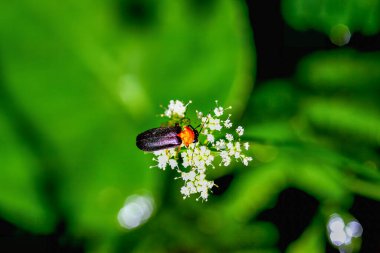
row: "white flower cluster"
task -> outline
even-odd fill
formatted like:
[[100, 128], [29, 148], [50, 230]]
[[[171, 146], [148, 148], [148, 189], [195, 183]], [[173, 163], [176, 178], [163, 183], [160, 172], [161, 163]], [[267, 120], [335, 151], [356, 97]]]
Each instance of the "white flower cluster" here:
[[[238, 126], [233, 133], [222, 134], [222, 131], [231, 129], [233, 125], [230, 119], [230, 113], [225, 120], [221, 118], [225, 115], [225, 111], [232, 108], [224, 108], [217, 105], [212, 114], [205, 115], [201, 112], [197, 111], [197, 117], [201, 122], [201, 126], [198, 138], [198, 142], [191, 144], [187, 147], [182, 149], [174, 148], [157, 151], [153, 153], [156, 156], [152, 159], [158, 163], [154, 166], [164, 170], [169, 166], [171, 169], [175, 169], [181, 174], [180, 178], [185, 182], [180, 191], [185, 199], [193, 194], [201, 194], [197, 199], [201, 198], [207, 201], [209, 192], [215, 183], [206, 179], [206, 172], [207, 168], [215, 168], [213, 162], [219, 160], [219, 166], [229, 166], [233, 159], [242, 162], [246, 167], [251, 160], [252, 162], [252, 157], [247, 156], [242, 152], [249, 149], [249, 142], [243, 144], [239, 141], [244, 132], [244, 127]], [[165, 112], [162, 116], [172, 119], [175, 117], [180, 118], [184, 118], [186, 113], [187, 105], [178, 100], [174, 101], [172, 100]], [[187, 172], [183, 172], [180, 167], [183, 167]]]
[[185, 105], [180, 101], [179, 100], [173, 101], [175, 100], [170, 100], [168, 108], [166, 109], [164, 114], [160, 116], [165, 116], [169, 118], [175, 118], [173, 117], [183, 118], [185, 115], [188, 104], [192, 103], [191, 102], [190, 100], [189, 103]]
[[[176, 150], [172, 148], [173, 149], [166, 149], [153, 152], [153, 153], [156, 157], [152, 159], [157, 162], [157, 167], [165, 171], [166, 168], [168, 164], [172, 169], [174, 169], [178, 168], [178, 164], [176, 159], [177, 155], [177, 151]], [[156, 166], [150, 166], [152, 167], [156, 167]]]

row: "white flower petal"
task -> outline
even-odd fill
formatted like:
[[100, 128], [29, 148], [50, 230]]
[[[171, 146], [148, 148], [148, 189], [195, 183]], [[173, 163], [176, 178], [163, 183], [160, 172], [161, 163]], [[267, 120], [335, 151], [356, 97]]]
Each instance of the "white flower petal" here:
[[240, 136], [242, 136], [244, 133], [244, 128], [242, 126], [238, 126], [236, 130], [237, 134]]

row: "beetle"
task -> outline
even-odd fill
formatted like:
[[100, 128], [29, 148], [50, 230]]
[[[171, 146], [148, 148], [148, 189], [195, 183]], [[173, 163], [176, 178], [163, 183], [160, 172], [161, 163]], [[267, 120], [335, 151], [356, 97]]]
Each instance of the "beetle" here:
[[136, 146], [140, 149], [144, 151], [149, 151], [149, 152], [161, 150], [181, 146], [179, 145], [183, 144], [187, 147], [192, 143], [198, 142], [198, 138], [199, 132], [194, 128], [190, 125], [184, 126], [183, 129], [177, 124], [175, 126], [163, 127], [156, 128], [150, 129], [144, 132], [139, 134], [136, 138]]

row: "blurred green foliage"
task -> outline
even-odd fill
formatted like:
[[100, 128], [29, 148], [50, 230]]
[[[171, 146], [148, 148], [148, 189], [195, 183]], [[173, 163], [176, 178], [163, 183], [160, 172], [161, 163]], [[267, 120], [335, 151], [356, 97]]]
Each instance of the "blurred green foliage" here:
[[[0, 6], [0, 217], [36, 235], [53, 233], [60, 222], [66, 224], [69, 237], [84, 240], [87, 252], [277, 252], [278, 231], [272, 223], [255, 220], [259, 213], [275, 205], [278, 195], [288, 187], [297, 188], [315, 197], [320, 205], [315, 217], [301, 236], [289, 246], [287, 252], [323, 252], [326, 239], [325, 226], [329, 215], [334, 212], [346, 213], [352, 204], [354, 193], [380, 201], [380, 181], [378, 149], [380, 144], [379, 70], [380, 57], [379, 53], [362, 53], [350, 50], [335, 50], [314, 53], [300, 62], [293, 77], [268, 81], [252, 92], [255, 69], [255, 56], [253, 39], [245, 6], [239, 1], [209, 1], [206, 5], [199, 1], [117, 1], [67, 1], [60, 3], [45, 0], [37, 2], [25, 1], [1, 1]], [[210, 178], [233, 175], [232, 183], [222, 195], [213, 197], [206, 203], [182, 199], [179, 192], [180, 185], [169, 171], [150, 170], [151, 158], [135, 148], [135, 136], [142, 131], [160, 124], [160, 105], [166, 105], [170, 99], [193, 100], [192, 108], [206, 111], [213, 107], [216, 98], [224, 105], [232, 105], [246, 131], [247, 140], [252, 141], [253, 164], [248, 168], [215, 168]], [[345, 23], [354, 31], [359, 30], [368, 35], [379, 31], [378, 1], [371, 1], [366, 4], [351, 0], [342, 13], [337, 2], [330, 0], [323, 4], [283, 1], [285, 19], [295, 27], [305, 29], [311, 27], [326, 32], [335, 24]], [[128, 231], [119, 226], [116, 215], [129, 195], [148, 193], [155, 199], [155, 212], [143, 227]], [[371, 8], [371, 15], [362, 14]], [[326, 10], [320, 14], [314, 8]], [[302, 22], [306, 17], [311, 23]]]
[[282, 12], [285, 19], [293, 28], [302, 30], [313, 29], [323, 32], [330, 36], [333, 31], [338, 32], [343, 28], [338, 26], [343, 25], [349, 28], [348, 30], [352, 32], [360, 32], [366, 35], [373, 35], [379, 32], [380, 28], [380, 1], [376, 0], [349, 0], [345, 1], [337, 0], [320, 1], [312, 0], [282, 0]]

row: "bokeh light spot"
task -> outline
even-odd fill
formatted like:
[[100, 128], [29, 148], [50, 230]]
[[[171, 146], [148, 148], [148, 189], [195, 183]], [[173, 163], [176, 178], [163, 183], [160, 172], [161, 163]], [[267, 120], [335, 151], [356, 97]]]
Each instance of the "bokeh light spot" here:
[[137, 227], [141, 225], [147, 221], [150, 217], [154, 209], [154, 201], [152, 197], [147, 195], [133, 195], [128, 197], [124, 205], [120, 210], [117, 217], [120, 225], [121, 226], [127, 229], [132, 229]]
[[353, 220], [346, 224], [341, 216], [337, 214], [332, 214], [327, 224], [328, 234], [329, 232], [329, 238], [332, 244], [340, 249], [347, 249], [352, 247], [352, 239], [355, 238], [361, 237], [363, 229], [359, 222], [355, 220]]
[[346, 242], [347, 238], [347, 237], [343, 230], [338, 230], [340, 231], [334, 231], [330, 233], [330, 239], [332, 243], [336, 246], [340, 246]]
[[345, 231], [348, 236], [353, 237], [360, 237], [362, 235], [363, 229], [360, 223], [356, 221], [351, 221], [353, 222], [349, 222], [345, 228]]
[[332, 27], [330, 33], [330, 38], [331, 42], [338, 46], [343, 46], [349, 43], [349, 42], [351, 38], [351, 34], [350, 30], [346, 25], [342, 24], [339, 24]]
[[[119, 95], [128, 112], [135, 118], [142, 118], [144, 113], [147, 114], [151, 111], [152, 105], [151, 107], [150, 99], [142, 84], [138, 80], [137, 76], [130, 74], [126, 74], [121, 77], [119, 87]], [[137, 107], [140, 110], [136, 110]]]
[[333, 231], [334, 232], [343, 230], [344, 226], [345, 226], [344, 222], [342, 218], [338, 216], [333, 216], [329, 221], [328, 226], [329, 230]]

